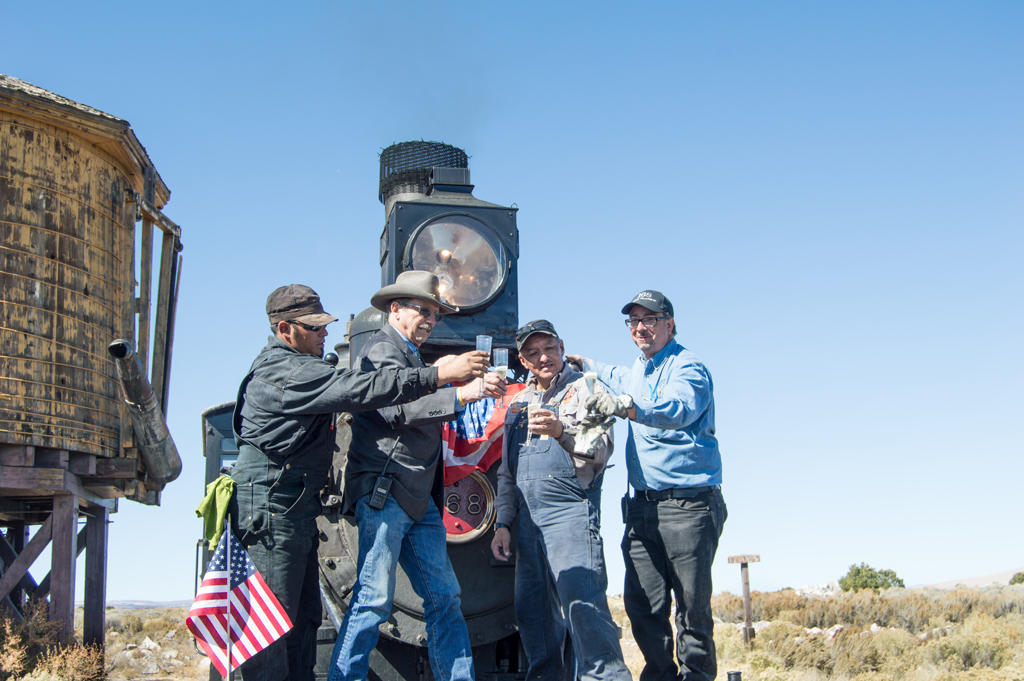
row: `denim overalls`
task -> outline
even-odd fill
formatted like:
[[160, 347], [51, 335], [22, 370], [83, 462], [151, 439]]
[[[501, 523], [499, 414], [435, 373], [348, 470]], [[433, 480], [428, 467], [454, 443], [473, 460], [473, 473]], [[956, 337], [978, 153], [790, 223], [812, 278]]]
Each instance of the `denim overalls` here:
[[[580, 486], [571, 455], [553, 438], [531, 437], [527, 428], [527, 409], [523, 408], [505, 433], [510, 440], [507, 451], [509, 468], [516, 481], [519, 519], [515, 589], [515, 613], [520, 635], [529, 663], [527, 679], [627, 679], [631, 678], [622, 660], [618, 629], [609, 613], [606, 596], [607, 581], [600, 530], [600, 498], [603, 473], [598, 476], [587, 491]], [[557, 404], [569, 390], [572, 379], [550, 401]], [[568, 632], [572, 645], [564, 639]]]

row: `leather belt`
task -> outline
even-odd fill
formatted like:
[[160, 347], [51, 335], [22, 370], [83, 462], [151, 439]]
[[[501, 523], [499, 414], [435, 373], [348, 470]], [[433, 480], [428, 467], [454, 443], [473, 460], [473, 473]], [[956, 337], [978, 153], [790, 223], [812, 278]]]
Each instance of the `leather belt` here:
[[634, 499], [642, 499], [651, 502], [671, 499], [692, 498], [705, 493], [719, 490], [721, 486], [705, 486], [703, 487], [677, 488], [672, 488], [664, 490], [635, 490]]

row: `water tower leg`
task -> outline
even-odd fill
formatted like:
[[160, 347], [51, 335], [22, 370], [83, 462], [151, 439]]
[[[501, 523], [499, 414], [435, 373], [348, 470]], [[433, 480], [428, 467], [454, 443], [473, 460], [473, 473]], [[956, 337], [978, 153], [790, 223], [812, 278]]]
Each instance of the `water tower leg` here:
[[86, 554], [84, 596], [83, 643], [104, 646], [108, 526], [108, 509], [102, 506], [89, 506], [89, 516], [86, 522]]
[[75, 600], [74, 598], [77, 543], [78, 496], [74, 494], [55, 494], [53, 498], [50, 599], [50, 620], [62, 623], [61, 637], [67, 638], [73, 634]]

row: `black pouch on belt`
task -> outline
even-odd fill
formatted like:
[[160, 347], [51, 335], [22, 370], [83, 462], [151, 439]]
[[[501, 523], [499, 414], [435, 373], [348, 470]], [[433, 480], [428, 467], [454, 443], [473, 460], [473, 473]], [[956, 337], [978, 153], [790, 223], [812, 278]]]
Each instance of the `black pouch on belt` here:
[[621, 498], [621, 504], [622, 520], [623, 524], [626, 524], [628, 516], [629, 504], [630, 499], [628, 492]]

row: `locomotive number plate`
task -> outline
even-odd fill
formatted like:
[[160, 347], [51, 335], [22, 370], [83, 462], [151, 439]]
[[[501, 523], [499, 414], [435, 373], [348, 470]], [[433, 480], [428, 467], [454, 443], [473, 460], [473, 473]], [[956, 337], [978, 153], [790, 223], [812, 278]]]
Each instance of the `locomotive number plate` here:
[[476, 470], [469, 476], [444, 488], [443, 522], [446, 529], [448, 543], [466, 543], [474, 540], [489, 530], [494, 518], [494, 490], [485, 475]]

